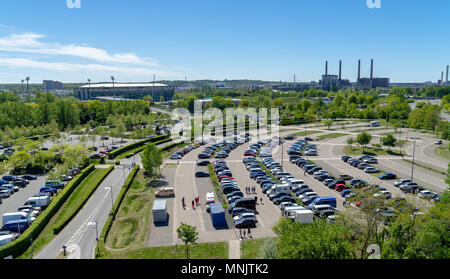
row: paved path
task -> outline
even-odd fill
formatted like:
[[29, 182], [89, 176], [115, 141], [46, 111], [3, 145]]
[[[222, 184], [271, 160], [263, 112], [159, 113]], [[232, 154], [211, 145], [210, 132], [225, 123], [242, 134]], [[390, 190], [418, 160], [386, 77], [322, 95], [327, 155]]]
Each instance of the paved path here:
[[241, 244], [240, 240], [230, 240], [229, 243], [229, 252], [228, 259], [240, 259], [240, 248]]

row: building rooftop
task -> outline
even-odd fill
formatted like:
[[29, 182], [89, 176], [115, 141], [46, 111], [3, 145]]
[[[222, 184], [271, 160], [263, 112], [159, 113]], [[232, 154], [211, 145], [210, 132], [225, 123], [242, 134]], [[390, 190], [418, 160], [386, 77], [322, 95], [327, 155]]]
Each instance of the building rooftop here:
[[[168, 87], [168, 85], [159, 83], [114, 83], [114, 88], [118, 88], [135, 87]], [[113, 83], [103, 83], [99, 84], [92, 84], [91, 83], [90, 88], [113, 88]], [[89, 88], [89, 85], [84, 85], [80, 87], [83, 88]]]

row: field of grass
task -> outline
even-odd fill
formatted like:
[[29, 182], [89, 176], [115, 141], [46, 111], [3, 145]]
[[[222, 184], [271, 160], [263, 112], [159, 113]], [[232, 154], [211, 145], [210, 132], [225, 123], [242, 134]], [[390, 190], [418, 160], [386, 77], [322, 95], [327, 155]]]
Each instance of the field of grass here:
[[447, 160], [450, 160], [450, 153], [449, 144], [441, 146], [440, 146], [435, 149], [435, 153], [439, 156]]
[[54, 229], [62, 222], [68, 218], [72, 217], [73, 213], [81, 207], [82, 205], [88, 198], [93, 189], [94, 188], [98, 187], [99, 181], [109, 170], [107, 169], [96, 169], [85, 178], [81, 183], [73, 192], [68, 199], [57, 213], [53, 217], [39, 236], [33, 243], [30, 247], [20, 258], [24, 259], [28, 259], [32, 257], [36, 253], [37, 253], [53, 240], [56, 235], [54, 233]]
[[241, 259], [259, 259], [259, 255], [261, 248], [262, 247], [264, 243], [268, 238], [262, 238], [264, 239], [259, 239], [245, 240], [244, 253], [243, 258], [242, 255], [242, 244], [241, 247]]
[[363, 153], [363, 148], [359, 146], [355, 146], [349, 147], [351, 146], [345, 146], [343, 149], [344, 154], [347, 155], [370, 155], [374, 156], [381, 155], [388, 155], [401, 156], [400, 152], [401, 151], [392, 149], [390, 150], [380, 148], [368, 147], [364, 148], [364, 152]]
[[349, 135], [350, 134], [344, 133], [330, 133], [332, 134], [327, 134], [319, 136], [314, 140], [317, 140], [318, 141], [326, 139], [332, 139], [341, 137]]
[[[306, 132], [306, 136], [319, 133], [322, 133], [322, 131], [311, 130], [307, 130]], [[289, 135], [293, 136], [302, 137], [302, 136], [304, 137], [305, 136], [305, 132], [303, 131], [304, 132], [299, 132], [291, 134]]]
[[[107, 258], [111, 257], [116, 258], [116, 253], [130, 253], [130, 252], [146, 246], [149, 235], [152, 208], [156, 190], [159, 186], [160, 182], [148, 178], [144, 176], [144, 171], [140, 170], [137, 174], [120, 207], [107, 238], [105, 244], [108, 256]], [[115, 250], [120, 248], [120, 252]]]
[[[106, 258], [111, 259], [186, 259], [185, 244], [181, 244], [177, 246], [153, 247], [119, 250], [111, 254], [109, 250]], [[229, 246], [228, 242], [216, 242], [214, 243], [201, 243], [193, 244], [190, 250], [190, 259], [228, 259], [228, 248]]]

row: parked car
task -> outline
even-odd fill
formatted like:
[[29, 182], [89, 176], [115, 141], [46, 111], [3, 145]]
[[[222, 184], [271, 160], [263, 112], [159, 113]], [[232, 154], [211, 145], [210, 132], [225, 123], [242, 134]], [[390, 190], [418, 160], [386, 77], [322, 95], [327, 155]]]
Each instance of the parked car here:
[[197, 171], [195, 175], [197, 177], [208, 177], [210, 176], [209, 173], [201, 171]]
[[385, 180], [391, 179], [395, 179], [398, 177], [395, 174], [391, 173], [383, 173], [385, 174], [381, 174], [379, 177], [380, 179]]
[[207, 166], [211, 163], [208, 161], [201, 161], [197, 163], [197, 166]]
[[33, 175], [31, 175], [28, 174], [21, 177], [24, 179], [29, 180], [37, 180], [37, 176]]
[[418, 193], [418, 197], [429, 199], [433, 199], [438, 195], [434, 192], [426, 190], [423, 190]]
[[353, 177], [347, 174], [341, 174], [340, 173], [339, 178], [345, 180], [349, 180], [353, 179]]

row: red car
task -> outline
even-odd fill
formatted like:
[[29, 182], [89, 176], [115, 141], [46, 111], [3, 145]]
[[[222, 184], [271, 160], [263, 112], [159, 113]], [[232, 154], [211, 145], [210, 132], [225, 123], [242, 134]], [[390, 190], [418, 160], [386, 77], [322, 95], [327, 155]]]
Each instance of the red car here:
[[222, 179], [226, 178], [230, 178], [230, 177], [226, 175], [223, 175], [218, 177], [219, 183]]
[[351, 188], [344, 184], [338, 184], [335, 186], [335, 190], [339, 192], [343, 191], [344, 190], [349, 189]]
[[[360, 207], [361, 206], [363, 202], [362, 201], [358, 201], [354, 204], [358, 207]], [[374, 199], [372, 198], [368, 198], [364, 199], [364, 201], [370, 201]]]
[[99, 153], [102, 154], [107, 155], [110, 154], [106, 151], [100, 151]]
[[244, 153], [244, 157], [256, 157], [256, 155], [254, 154], [248, 153]]

